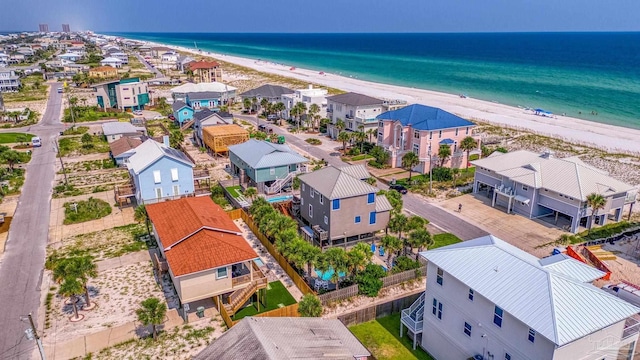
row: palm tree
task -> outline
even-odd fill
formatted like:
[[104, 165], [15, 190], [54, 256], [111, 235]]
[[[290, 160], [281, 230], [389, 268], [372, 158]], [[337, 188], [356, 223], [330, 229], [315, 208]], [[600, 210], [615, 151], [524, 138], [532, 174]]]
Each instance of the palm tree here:
[[387, 252], [387, 269], [390, 270], [391, 268], [393, 254], [401, 248], [402, 244], [399, 238], [388, 235], [384, 235], [381, 240], [381, 244]]
[[360, 144], [360, 153], [364, 152], [363, 151], [363, 147], [364, 141], [365, 141], [367, 136], [365, 132], [364, 131], [364, 125], [361, 125], [357, 127], [360, 131], [355, 133], [354, 135], [356, 142], [359, 142]]
[[413, 252], [413, 249], [417, 247], [418, 251], [416, 254], [416, 260], [418, 260], [419, 254], [425, 246], [427, 248], [433, 244], [433, 239], [431, 235], [427, 229], [423, 228], [411, 232], [409, 236], [409, 244], [411, 252]]
[[467, 159], [466, 165], [466, 169], [468, 169], [469, 165], [469, 157], [470, 151], [476, 148], [477, 146], [476, 140], [472, 137], [470, 136], [466, 136], [460, 143], [459, 148], [464, 151], [466, 151]]
[[443, 144], [439, 147], [438, 157], [439, 157], [441, 162], [440, 166], [443, 167], [446, 162], [451, 155], [451, 148], [449, 145]]
[[80, 318], [78, 313], [77, 304], [76, 305], [78, 295], [82, 294], [83, 290], [82, 285], [78, 279], [74, 277], [68, 277], [63, 279], [60, 285], [58, 292], [61, 295], [69, 298], [73, 308], [75, 320]]
[[307, 267], [307, 273], [310, 277], [312, 273], [312, 268], [314, 264], [317, 260], [321, 252], [320, 248], [317, 247], [305, 241], [306, 246], [303, 246], [299, 254], [302, 260], [306, 263]]
[[374, 128], [372, 128], [366, 131], [366, 132], [368, 136], [369, 140], [370, 143], [374, 143], [372, 141], [372, 136], [377, 134], [377, 130]]
[[312, 125], [314, 132], [316, 127], [319, 127], [319, 123], [320, 115], [319, 117], [320, 108], [317, 104], [313, 103], [312, 103], [309, 108], [308, 112], [313, 122], [313, 127]]
[[139, 321], [145, 326], [152, 325], [152, 329], [153, 339], [156, 339], [157, 332], [156, 329], [157, 325], [159, 325], [163, 323], [166, 313], [167, 308], [165, 303], [161, 302], [158, 298], [152, 297], [142, 301], [140, 309], [135, 310]]
[[294, 107], [297, 108], [297, 122], [298, 130], [299, 132], [300, 128], [302, 116], [306, 114], [307, 108], [305, 103], [301, 102], [297, 102]]
[[339, 289], [339, 285], [340, 273], [344, 273], [348, 271], [349, 263], [349, 259], [345, 250], [341, 248], [334, 247], [329, 249], [324, 253], [330, 266], [334, 270], [330, 280], [336, 284], [336, 290]]
[[358, 272], [364, 270], [365, 267], [371, 262], [371, 258], [373, 254], [369, 245], [362, 242], [357, 244], [352, 249], [347, 252], [349, 263], [349, 268], [353, 276], [356, 276]]
[[589, 226], [588, 233], [590, 233], [592, 226], [595, 221], [595, 216], [598, 211], [602, 209], [606, 206], [606, 199], [601, 195], [596, 193], [592, 193], [587, 196], [586, 201], [587, 205], [591, 208], [591, 220]]
[[250, 113], [251, 105], [251, 99], [247, 98], [244, 98], [243, 101], [243, 107], [248, 111], [246, 112]]
[[273, 110], [277, 112], [278, 118], [281, 118], [281, 114], [286, 108], [285, 104], [282, 102], [278, 102], [278, 103], [274, 105]]
[[257, 110], [257, 107], [259, 103], [257, 98], [255, 97], [254, 96], [251, 100], [251, 110], [252, 112]]
[[82, 254], [76, 254], [78, 255], [59, 259], [55, 263], [53, 270], [53, 278], [58, 283], [63, 282], [69, 279], [73, 279], [81, 283], [82, 288], [84, 289], [86, 306], [89, 309], [91, 306], [90, 298], [87, 283], [89, 279], [97, 276], [97, 268], [93, 256]]
[[250, 199], [253, 199], [256, 195], [257, 197], [257, 189], [254, 187], [249, 187], [244, 191], [244, 195]]
[[260, 102], [260, 106], [264, 113], [264, 111], [269, 108], [268, 107], [270, 103], [268, 99], [264, 98], [262, 98], [262, 100]]
[[337, 118], [335, 123], [334, 126], [338, 131], [339, 133], [343, 131], [341, 130], [344, 130], [346, 126], [345, 122], [342, 119], [338, 118]]
[[301, 317], [320, 317], [323, 311], [322, 304], [319, 298], [313, 294], [309, 293], [309, 294], [304, 295], [299, 303], [298, 312]]
[[412, 173], [412, 169], [420, 163], [420, 161], [418, 155], [413, 152], [409, 152], [402, 156], [402, 165], [403, 167], [408, 169], [409, 171], [409, 181], [411, 181]]
[[402, 232], [406, 230], [408, 225], [408, 220], [407, 216], [401, 213], [398, 213], [393, 216], [390, 220], [388, 226], [391, 231], [397, 233], [399, 238], [401, 239], [402, 237]]
[[343, 131], [339, 133], [337, 140], [342, 142], [343, 146], [342, 145], [343, 154], [347, 155], [346, 154], [346, 143], [351, 140], [351, 134], [345, 131]]

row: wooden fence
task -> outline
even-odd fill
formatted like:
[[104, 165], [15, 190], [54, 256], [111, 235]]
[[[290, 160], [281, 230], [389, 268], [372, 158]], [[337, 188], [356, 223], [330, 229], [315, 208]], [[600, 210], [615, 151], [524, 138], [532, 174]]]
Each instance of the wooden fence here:
[[426, 266], [422, 266], [422, 267], [394, 274], [389, 275], [381, 279], [383, 282], [383, 288], [389, 287], [395, 285], [427, 275], [426, 274]]
[[279, 308], [273, 310], [258, 314], [254, 315], [254, 317], [299, 317], [298, 308], [300, 304], [296, 303], [291, 305], [290, 305]]
[[329, 292], [323, 294], [318, 296], [321, 301], [323, 305], [325, 305], [331, 302], [344, 300], [352, 297], [358, 295], [359, 289], [358, 283], [341, 289]]
[[216, 297], [213, 297], [214, 302], [223, 320], [229, 329], [237, 323], [238, 322], [231, 319], [231, 318], [228, 314], [225, 307], [224, 306], [221, 302], [219, 298], [219, 296], [214, 296]]
[[237, 209], [241, 211], [241, 217], [243, 220], [249, 227], [255, 236], [259, 239], [262, 244], [274, 258], [304, 295], [310, 293], [315, 295], [315, 293], [306, 282], [279, 252], [272, 243], [268, 240], [264, 234], [262, 234], [251, 218], [248, 213], [243, 210]]
[[374, 305], [349, 313], [338, 316], [338, 318], [345, 326], [349, 326], [373, 320], [377, 318], [382, 317], [396, 313], [411, 306], [419, 297], [422, 294], [423, 290], [418, 291], [418, 292], [380, 304]]
[[226, 212], [231, 219], [234, 220], [240, 219], [242, 216], [243, 209], [234, 209]]

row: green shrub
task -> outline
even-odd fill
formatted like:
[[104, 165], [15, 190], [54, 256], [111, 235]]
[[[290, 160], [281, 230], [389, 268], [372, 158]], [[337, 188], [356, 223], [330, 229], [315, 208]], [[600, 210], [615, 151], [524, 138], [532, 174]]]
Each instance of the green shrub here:
[[469, 161], [474, 161], [479, 159], [479, 154], [471, 154], [469, 157]]
[[321, 140], [320, 140], [316, 138], [309, 138], [305, 140], [308, 143], [312, 145], [320, 145], [322, 144]]
[[72, 205], [75, 203], [69, 202], [64, 204], [65, 210], [65, 216], [64, 223], [65, 225], [79, 223], [99, 219], [112, 213], [112, 209], [110, 204], [102, 200], [91, 197], [89, 199], [77, 202], [75, 207]]
[[615, 235], [620, 234], [631, 228], [635, 227], [640, 225], [639, 223], [633, 222], [622, 221], [620, 222], [607, 224], [603, 226], [597, 228], [593, 228], [589, 234], [588, 230], [580, 233], [577, 235], [585, 241], [594, 240], [598, 239], [611, 237]]
[[378, 265], [374, 264], [368, 264], [364, 270], [356, 276], [355, 280], [358, 285], [359, 293], [365, 295], [369, 297], [376, 297], [382, 287], [383, 283], [380, 279], [385, 276], [386, 276], [386, 272]]
[[432, 176], [434, 181], [451, 181], [453, 178], [452, 174], [452, 170], [450, 168], [440, 167], [436, 167], [432, 169]]
[[394, 260], [395, 264], [392, 269], [392, 273], [397, 273], [405, 271], [419, 268], [421, 265], [419, 262], [406, 256], [402, 256], [398, 257]]

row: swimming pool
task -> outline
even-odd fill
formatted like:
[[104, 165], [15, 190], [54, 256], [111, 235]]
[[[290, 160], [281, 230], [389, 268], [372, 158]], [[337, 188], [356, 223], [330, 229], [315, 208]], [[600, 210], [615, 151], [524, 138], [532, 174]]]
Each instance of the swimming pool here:
[[[331, 277], [333, 276], [334, 272], [334, 271], [331, 267], [330, 269], [323, 273], [323, 272], [319, 270], [315, 270], [315, 272], [318, 276], [321, 279], [327, 281], [331, 280]], [[343, 277], [347, 274], [344, 272], [339, 272], [339, 277]]]
[[287, 195], [283, 196], [280, 196], [267, 199], [268, 202], [271, 203], [281, 202], [286, 201], [292, 199], [293, 196], [291, 195]]
[[259, 258], [257, 259], [256, 260], [255, 258], [254, 263], [259, 267], [265, 266], [264, 265], [263, 261]]

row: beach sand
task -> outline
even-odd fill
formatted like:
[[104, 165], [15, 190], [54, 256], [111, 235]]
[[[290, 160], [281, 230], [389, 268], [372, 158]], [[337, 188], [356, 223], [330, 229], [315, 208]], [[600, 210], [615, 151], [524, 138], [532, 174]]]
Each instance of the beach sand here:
[[640, 130], [627, 128], [558, 115], [551, 117], [538, 116], [527, 110], [502, 104], [433, 91], [372, 82], [319, 71], [292, 67], [287, 65], [228, 55], [194, 50], [190, 48], [148, 42], [144, 42], [149, 45], [166, 46], [177, 50], [202, 56], [206, 56], [267, 73], [288, 77], [350, 92], [356, 92], [379, 98], [392, 100], [397, 99], [406, 100], [409, 104], [416, 103], [437, 107], [467, 119], [532, 131], [538, 134], [549, 136], [585, 145], [589, 145], [615, 152], [640, 154]]

